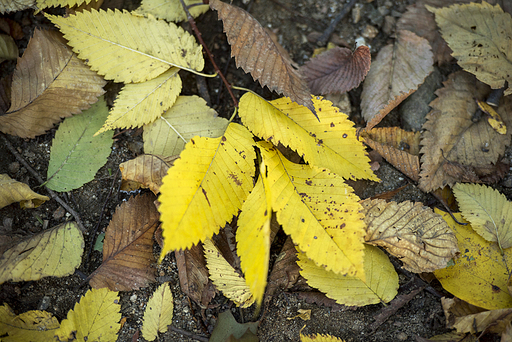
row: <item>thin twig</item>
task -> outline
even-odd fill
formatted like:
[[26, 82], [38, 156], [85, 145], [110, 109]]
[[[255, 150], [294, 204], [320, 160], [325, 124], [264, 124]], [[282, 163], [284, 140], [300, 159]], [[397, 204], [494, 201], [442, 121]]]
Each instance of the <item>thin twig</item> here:
[[238, 102], [231, 89], [231, 86], [226, 79], [215, 62], [212, 54], [205, 43], [200, 32], [197, 27], [194, 19], [190, 13], [187, 6], [184, 2], [184, 0], [180, 0], [180, 1], [185, 12], [186, 12], [188, 21], [201, 45], [202, 45], [208, 56], [217, 74], [218, 73], [226, 87], [233, 101], [235, 107], [238, 107]]
[[350, 0], [350, 2], [345, 5], [342, 9], [341, 11], [331, 23], [327, 29], [324, 32], [318, 39], [317, 41], [317, 45], [322, 46], [327, 42], [331, 35], [334, 31], [336, 27], [339, 23], [348, 13], [354, 5], [355, 4], [357, 0]]
[[169, 325], [168, 327], [169, 329], [170, 330], [188, 337], [204, 342], [208, 342], [209, 340], [207, 337], [191, 333], [191, 332]]
[[[10, 142], [4, 134], [0, 132], [0, 136], [4, 142], [7, 148], [21, 164], [25, 165], [24, 166], [40, 184], [44, 184], [45, 182], [39, 174], [28, 164], [14, 148]], [[76, 222], [81, 230], [85, 232], [86, 230], [77, 212], [76, 212], [65, 202], [53, 191], [46, 186], [45, 187], [52, 198], [58, 202], [61, 206], [75, 218]]]

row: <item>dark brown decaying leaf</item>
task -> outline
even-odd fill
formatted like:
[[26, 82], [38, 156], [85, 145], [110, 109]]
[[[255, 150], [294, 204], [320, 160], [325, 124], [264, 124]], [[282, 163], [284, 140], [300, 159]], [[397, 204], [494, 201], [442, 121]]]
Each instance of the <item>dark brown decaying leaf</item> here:
[[318, 95], [322, 95], [334, 93], [344, 93], [358, 86], [363, 80], [370, 68], [371, 62], [371, 53], [368, 47], [363, 45], [358, 47], [354, 52], [346, 48], [336, 47], [325, 52], [305, 63], [301, 70], [306, 78], [312, 93]]
[[4, 114], [8, 109], [10, 107], [11, 87], [11, 81], [12, 77], [10, 76], [6, 76], [0, 80], [0, 115]]
[[[499, 134], [490, 126], [485, 118], [475, 120], [474, 115], [477, 109], [475, 98], [481, 100], [487, 98], [491, 88], [477, 80], [472, 74], [461, 71], [450, 75], [443, 88], [436, 91], [437, 98], [431, 103], [432, 111], [428, 114], [421, 140], [422, 168], [420, 175], [419, 187], [424, 191], [429, 191], [462, 181], [479, 182], [495, 181], [504, 175], [505, 165], [500, 162], [500, 157], [504, 154], [506, 146], [510, 144], [511, 131], [507, 130], [507, 134]], [[497, 111], [508, 127], [512, 127], [512, 98], [504, 97]]]
[[362, 114], [367, 123], [367, 129], [371, 129], [377, 124], [394, 108], [418, 88], [418, 87], [433, 70], [433, 54], [427, 40], [407, 31], [398, 31], [396, 42], [392, 45], [388, 45], [381, 49], [376, 58], [372, 63], [370, 70], [366, 78], [361, 98], [361, 108]]
[[270, 90], [275, 91], [288, 97], [293, 101], [308, 108], [315, 113], [309, 88], [299, 70], [294, 67], [294, 63], [281, 53], [276, 44], [265, 31], [258, 21], [245, 11], [235, 6], [230, 5], [218, 0], [210, 0], [210, 7], [217, 10], [219, 18], [223, 21], [224, 29], [231, 48], [231, 55], [235, 60], [238, 67], [251, 74], [254, 80], [258, 80], [262, 86], [267, 86]]
[[103, 262], [98, 269], [91, 274], [89, 283], [94, 288], [101, 288], [106, 287], [114, 291], [126, 291], [135, 290], [146, 286], [155, 280], [155, 270], [152, 266], [156, 261], [153, 254], [153, 234], [159, 223], [159, 214], [154, 205], [155, 196], [149, 193], [131, 198], [117, 208], [106, 231], [103, 250]]
[[33, 138], [44, 133], [62, 118], [77, 114], [97, 101], [99, 96], [104, 93], [103, 86], [107, 83], [104, 79], [91, 70], [80, 60], [76, 56], [66, 44], [61, 34], [56, 31], [43, 31], [36, 29], [24, 53], [22, 58], [18, 58], [18, 63], [12, 79], [11, 96], [11, 106], [5, 115], [0, 117], [0, 130], [5, 133], [27, 138]]

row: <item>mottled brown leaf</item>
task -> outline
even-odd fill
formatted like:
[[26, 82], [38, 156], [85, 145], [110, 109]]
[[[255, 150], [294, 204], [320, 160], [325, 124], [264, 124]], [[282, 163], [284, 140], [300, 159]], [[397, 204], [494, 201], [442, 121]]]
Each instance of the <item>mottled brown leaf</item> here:
[[433, 55], [427, 40], [407, 31], [398, 31], [395, 44], [383, 47], [373, 62], [365, 81], [361, 99], [361, 108], [362, 114], [367, 123], [367, 129], [371, 129], [377, 124], [394, 108], [418, 88], [418, 87], [433, 70]]
[[447, 263], [458, 251], [458, 245], [456, 237], [442, 217], [421, 203], [414, 203], [407, 201], [400, 203], [377, 200], [366, 200], [362, 202], [365, 219], [367, 226], [367, 234], [365, 238], [365, 243], [383, 247], [391, 254], [403, 261], [405, 269], [416, 273], [429, 272], [446, 267]]
[[22, 57], [18, 59], [18, 63], [12, 79], [11, 98], [11, 106], [6, 115], [0, 116], [0, 130], [5, 133], [30, 138], [43, 134], [62, 118], [71, 116], [79, 113], [97, 101], [99, 96], [104, 93], [103, 87], [106, 83], [103, 79], [77, 58], [65, 42], [61, 34], [55, 31], [42, 31], [36, 29]]
[[7, 111], [10, 106], [11, 88], [11, 82], [12, 76], [6, 76], [0, 80], [0, 115], [2, 115]]
[[[477, 107], [475, 99], [483, 100], [489, 95], [490, 88], [477, 80], [472, 74], [461, 71], [450, 75], [443, 88], [436, 91], [437, 98], [431, 103], [432, 111], [428, 114], [421, 140], [422, 166], [419, 185], [423, 191], [431, 191], [435, 189], [463, 181], [476, 181], [478, 176], [479, 181], [496, 180], [496, 175], [502, 175], [502, 168], [500, 160], [510, 142], [511, 133], [509, 129], [506, 134], [500, 134], [495, 131], [484, 118], [475, 118]], [[511, 97], [504, 97], [497, 111], [508, 127], [512, 127], [512, 101]]]
[[91, 274], [89, 283], [94, 288], [100, 288], [107, 287], [114, 291], [126, 291], [135, 290], [146, 286], [155, 279], [155, 270], [152, 266], [156, 261], [153, 254], [153, 234], [159, 223], [159, 214], [153, 203], [156, 197], [149, 193], [131, 198], [119, 206], [114, 214], [106, 231], [103, 249], [103, 262], [98, 269]]
[[370, 68], [371, 60], [371, 53], [368, 47], [363, 45], [358, 47], [354, 52], [347, 48], [335, 47], [325, 52], [305, 63], [301, 70], [304, 75], [313, 94], [320, 95], [335, 93], [344, 93], [358, 86], [363, 80]]
[[311, 93], [303, 77], [292, 61], [282, 54], [276, 44], [266, 32], [259, 22], [248, 13], [240, 8], [225, 3], [219, 0], [210, 0], [210, 7], [218, 11], [218, 16], [223, 22], [225, 32], [231, 47], [231, 55], [235, 60], [238, 67], [251, 74], [254, 80], [258, 80], [262, 86], [267, 86], [270, 90], [275, 91], [288, 97], [297, 104], [305, 106], [315, 114], [315, 110], [311, 98]]

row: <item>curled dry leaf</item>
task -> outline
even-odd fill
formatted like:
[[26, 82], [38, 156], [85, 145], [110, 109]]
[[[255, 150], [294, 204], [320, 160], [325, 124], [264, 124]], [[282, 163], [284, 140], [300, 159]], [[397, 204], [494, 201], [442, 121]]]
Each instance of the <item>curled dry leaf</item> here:
[[20, 206], [23, 208], [35, 208], [45, 202], [49, 200], [49, 197], [37, 194], [38, 193], [33, 192], [27, 184], [12, 179], [6, 174], [0, 174], [0, 209], [12, 203], [16, 202], [20, 202]]
[[[480, 82], [471, 74], [461, 71], [450, 75], [443, 88], [436, 91], [438, 98], [431, 103], [432, 111], [428, 114], [421, 140], [422, 166], [419, 185], [423, 191], [431, 191], [446, 185], [450, 186], [459, 181], [469, 181], [473, 182], [492, 181], [503, 175], [503, 168], [499, 161], [500, 157], [504, 154], [506, 146], [510, 144], [510, 130], [505, 134], [499, 134], [491, 127], [485, 119], [475, 120], [474, 115], [478, 109], [474, 98], [481, 100], [487, 98], [490, 91], [489, 87]], [[512, 127], [512, 101], [511, 97], [504, 97], [497, 111], [508, 127]]]
[[448, 262], [458, 251], [457, 239], [443, 218], [421, 203], [414, 203], [407, 201], [401, 203], [389, 202], [382, 200], [366, 200], [362, 202], [364, 208], [365, 220], [367, 227], [367, 234], [365, 238], [366, 243], [383, 247], [390, 253], [403, 261], [405, 269], [416, 273], [429, 272], [446, 267]]
[[122, 176], [123, 183], [121, 186], [122, 189], [127, 190], [126, 185], [130, 183], [130, 190], [134, 190], [137, 188], [149, 188], [156, 196], [159, 192], [163, 177], [167, 174], [168, 169], [172, 166], [174, 162], [179, 156], [162, 157], [160, 156], [144, 154], [120, 164], [119, 166]]
[[344, 93], [358, 86], [363, 80], [370, 68], [371, 60], [371, 54], [368, 46], [359, 46], [353, 53], [350, 49], [338, 47], [333, 48], [308, 61], [301, 69], [313, 94], [319, 94]]
[[210, 6], [218, 12], [218, 16], [223, 22], [225, 32], [231, 47], [231, 56], [235, 57], [236, 64], [246, 72], [250, 73], [254, 80], [258, 80], [262, 86], [267, 86], [270, 90], [275, 91], [288, 97], [297, 104], [305, 106], [314, 113], [316, 112], [312, 102], [309, 88], [299, 70], [295, 67], [294, 62], [290, 60], [280, 52], [277, 46], [258, 21], [245, 11], [235, 6], [229, 5], [219, 0], [210, 0]]
[[420, 132], [409, 132], [396, 127], [388, 127], [386, 128], [374, 128], [369, 131], [364, 130], [360, 130], [360, 136], [368, 146], [375, 150], [385, 159], [396, 168], [413, 180], [417, 182], [419, 180], [420, 166], [419, 160], [420, 136]]
[[5, 115], [0, 117], [0, 130], [5, 133], [27, 138], [31, 138], [44, 133], [62, 118], [77, 114], [97, 101], [98, 97], [104, 93], [103, 86], [107, 83], [104, 79], [88, 68], [83, 62], [79, 60], [67, 46], [61, 35], [55, 31], [42, 31], [36, 29], [21, 59], [18, 59], [18, 63], [13, 76], [11, 94], [11, 106]]
[[119, 206], [114, 214], [106, 231], [103, 249], [103, 262], [98, 269], [90, 275], [90, 285], [94, 288], [102, 288], [106, 287], [116, 291], [127, 291], [147, 286], [155, 277], [155, 270], [150, 266], [156, 262], [153, 253], [153, 234], [159, 223], [159, 215], [154, 205], [155, 197], [151, 194], [146, 194], [133, 197]]
[[361, 106], [362, 114], [367, 123], [367, 129], [371, 129], [383, 119], [391, 110], [397, 106], [415, 90], [433, 70], [433, 54], [427, 40], [409, 31], [398, 31], [395, 44], [383, 47], [374, 61], [366, 78], [361, 98]]

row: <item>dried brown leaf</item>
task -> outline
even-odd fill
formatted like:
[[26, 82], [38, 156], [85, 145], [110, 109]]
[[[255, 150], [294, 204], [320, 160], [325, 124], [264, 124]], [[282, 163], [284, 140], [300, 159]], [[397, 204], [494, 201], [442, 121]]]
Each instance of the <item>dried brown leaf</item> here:
[[367, 123], [367, 129], [371, 129], [377, 124], [394, 108], [418, 88], [418, 87], [433, 70], [433, 54], [427, 40], [418, 36], [411, 32], [402, 30], [397, 32], [397, 39], [393, 45], [388, 45], [382, 48], [373, 62], [365, 81], [361, 99], [361, 108], [362, 114]]
[[365, 238], [365, 243], [383, 247], [390, 253], [403, 261], [405, 269], [416, 273], [425, 272], [431, 272], [437, 269], [446, 267], [447, 263], [458, 251], [457, 239], [443, 218], [421, 203], [414, 203], [407, 201], [400, 203], [377, 200], [366, 200], [362, 202], [367, 226], [367, 234]]
[[371, 60], [371, 54], [368, 46], [359, 46], [353, 53], [350, 49], [338, 47], [333, 48], [308, 61], [301, 69], [302, 72], [306, 78], [312, 93], [318, 95], [322, 95], [334, 93], [344, 93], [358, 86], [367, 74], [370, 68]]
[[141, 288], [146, 286], [155, 279], [155, 270], [152, 266], [156, 261], [153, 254], [153, 234], [159, 223], [159, 214], [154, 204], [155, 196], [149, 193], [131, 198], [119, 206], [114, 214], [106, 231], [103, 249], [103, 262], [98, 269], [91, 274], [89, 283], [94, 288], [100, 288], [107, 287], [114, 291], [127, 291]]
[[[510, 130], [505, 134], [498, 134], [484, 118], [474, 123], [474, 115], [477, 109], [475, 98], [481, 100], [487, 98], [490, 88], [477, 80], [472, 74], [461, 71], [450, 75], [443, 88], [436, 91], [438, 98], [431, 103], [432, 111], [428, 114], [421, 140], [422, 166], [419, 185], [423, 191], [431, 191], [437, 188], [463, 181], [477, 181], [477, 175], [479, 181], [496, 180], [496, 177], [503, 174], [503, 167], [499, 161], [510, 141], [511, 134]], [[504, 97], [497, 111], [507, 126], [512, 127], [512, 101], [511, 97]]]
[[303, 77], [292, 61], [282, 54], [276, 44], [266, 32], [259, 22], [248, 13], [240, 8], [225, 3], [219, 0], [210, 0], [210, 7], [217, 10], [219, 18], [223, 21], [224, 31], [231, 46], [231, 55], [235, 60], [238, 67], [251, 74], [254, 80], [258, 80], [262, 86], [267, 86], [270, 90], [275, 91], [288, 97], [297, 104], [305, 106], [315, 113], [309, 89]]
[[127, 186], [130, 185], [129, 189], [134, 190], [138, 188], [149, 188], [156, 196], [159, 192], [160, 187], [162, 184], [162, 178], [167, 174], [167, 170], [172, 166], [174, 162], [179, 156], [171, 156], [167, 157], [145, 154], [120, 164], [119, 167], [122, 174], [123, 183], [121, 187], [125, 190], [128, 190]]
[[10, 106], [11, 88], [11, 82], [12, 76], [6, 76], [0, 80], [0, 115], [2, 115], [7, 111]]
[[22, 57], [18, 59], [18, 63], [12, 79], [11, 98], [11, 106], [5, 115], [0, 116], [0, 130], [5, 133], [30, 138], [43, 134], [62, 118], [71, 116], [79, 113], [97, 101], [99, 96], [104, 93], [103, 87], [106, 83], [104, 79], [91, 70], [80, 60], [76, 56], [66, 44], [61, 34], [56, 31], [43, 31], [36, 29]]
[[409, 132], [396, 127], [388, 127], [386, 128], [375, 128], [369, 131], [361, 130], [360, 137], [364, 139], [365, 144], [366, 144], [377, 152], [392, 165], [410, 178], [415, 181], [419, 180], [420, 167], [419, 160], [419, 152], [420, 132]]

